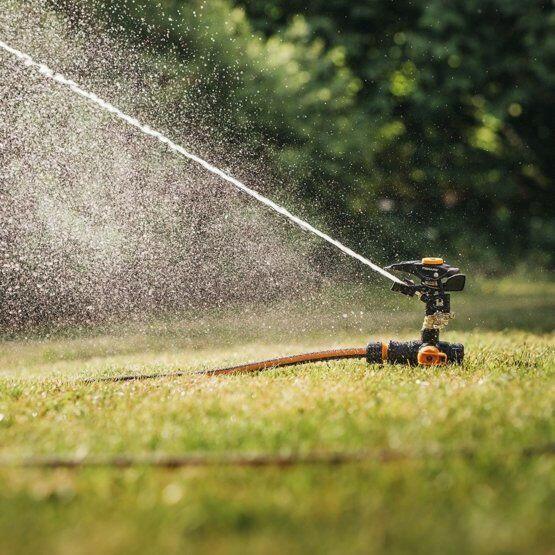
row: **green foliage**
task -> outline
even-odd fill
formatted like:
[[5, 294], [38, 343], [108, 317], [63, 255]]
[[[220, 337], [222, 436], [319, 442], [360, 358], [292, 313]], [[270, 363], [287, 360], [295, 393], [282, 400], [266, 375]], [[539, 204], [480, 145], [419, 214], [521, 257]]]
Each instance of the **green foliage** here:
[[359, 128], [368, 135], [373, 156], [368, 159], [367, 176], [352, 193], [360, 205], [373, 206], [377, 197], [395, 200], [395, 217], [408, 228], [412, 217], [422, 225], [433, 246], [477, 256], [486, 249], [497, 251], [499, 256], [531, 254], [539, 255], [544, 262], [552, 262], [553, 238], [554, 165], [552, 156], [554, 120], [552, 106], [555, 99], [555, 34], [555, 13], [550, 2], [483, 0], [444, 3], [440, 1], [395, 2], [371, 1], [362, 6], [342, 0], [309, 3], [262, 0], [244, 3], [256, 26], [268, 34], [285, 27], [301, 10], [314, 36], [323, 37], [329, 48], [344, 47], [349, 68], [363, 83], [357, 102], [372, 128], [378, 122], [381, 135]]
[[198, 87], [198, 99], [207, 106], [206, 120], [231, 139], [249, 143], [268, 142], [273, 169], [284, 172], [302, 196], [332, 217], [335, 225], [362, 247], [382, 247], [387, 257], [411, 255], [419, 251], [460, 255], [482, 260], [492, 267], [505, 267], [523, 256], [543, 265], [553, 264], [554, 239], [554, 164], [553, 149], [555, 85], [555, 14], [551, 2], [534, 0], [409, 1], [389, 2], [382, 0], [355, 3], [344, 0], [235, 0], [194, 1], [174, 0], [136, 4], [127, 0], [95, 5], [110, 22], [122, 27], [126, 35], [149, 44], [153, 52], [174, 51]]

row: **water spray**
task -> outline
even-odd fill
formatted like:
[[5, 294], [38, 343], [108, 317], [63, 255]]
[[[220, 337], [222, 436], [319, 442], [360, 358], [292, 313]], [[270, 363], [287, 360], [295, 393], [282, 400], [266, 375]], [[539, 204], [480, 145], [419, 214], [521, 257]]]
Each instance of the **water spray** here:
[[237, 189], [247, 194], [286, 218], [302, 229], [315, 235], [334, 246], [347, 255], [352, 257], [393, 282], [402, 283], [398, 278], [374, 263], [290, 212], [286, 209], [200, 157], [190, 152], [161, 133], [142, 123], [135, 118], [125, 113], [115, 106], [91, 92], [86, 90], [74, 81], [56, 72], [44, 64], [36, 61], [29, 55], [15, 48], [0, 40], [0, 48], [20, 60], [24, 65], [36, 69], [44, 76], [68, 88], [76, 94], [88, 100], [117, 117], [129, 125], [138, 129], [143, 133], [156, 139], [167, 146], [171, 150], [185, 157], [201, 166], [208, 171], [229, 183]]
[[[342, 349], [297, 355], [237, 366], [201, 372], [210, 375], [260, 371], [265, 369], [321, 361], [354, 358], [365, 358], [369, 363], [418, 364], [428, 366], [462, 362], [464, 353], [463, 344], [440, 341], [439, 333], [452, 317], [450, 306], [450, 292], [462, 291], [465, 284], [465, 277], [458, 269], [447, 264], [440, 258], [424, 258], [420, 261], [410, 261], [398, 263], [382, 268], [296, 216], [283, 207], [176, 143], [161, 133], [142, 123], [73, 81], [54, 71], [44, 64], [36, 61], [32, 57], [0, 40], [0, 48], [26, 65], [39, 71], [42, 75], [67, 88], [147, 135], [156, 139], [173, 151], [189, 159], [283, 216], [302, 229], [314, 234], [393, 282], [392, 290], [411, 297], [419, 297], [425, 304], [425, 316], [420, 339], [406, 342], [395, 341], [371, 343], [365, 348]], [[407, 278], [402, 280], [390, 271], [402, 272], [418, 278], [419, 284]], [[120, 380], [138, 378], [122, 376]], [[149, 375], [141, 378], [156, 377], [160, 375]]]

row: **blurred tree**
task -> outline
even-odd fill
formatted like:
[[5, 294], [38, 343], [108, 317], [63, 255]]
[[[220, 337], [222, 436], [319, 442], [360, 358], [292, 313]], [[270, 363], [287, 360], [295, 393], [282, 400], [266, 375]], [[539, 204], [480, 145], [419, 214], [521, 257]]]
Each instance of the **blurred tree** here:
[[[345, 0], [277, 0], [145, 1], [117, 0], [90, 4], [115, 27], [159, 53], [170, 50], [179, 57], [190, 82], [195, 83], [199, 102], [207, 106], [207, 122], [234, 140], [268, 139], [273, 166], [287, 172], [301, 194], [329, 214], [358, 247], [384, 248], [383, 258], [426, 252], [463, 255], [487, 262], [488, 267], [505, 267], [526, 256], [547, 265], [552, 264], [555, 244], [554, 185], [555, 14], [552, 3], [546, 0], [398, 0], [367, 0], [355, 3]], [[68, 10], [75, 14], [75, 1]]]
[[370, 212], [377, 199], [383, 197], [382, 207], [391, 210], [385, 221], [408, 225], [411, 218], [420, 223], [418, 242], [425, 246], [427, 237], [433, 247], [490, 259], [496, 250], [502, 264], [529, 253], [547, 264], [552, 264], [555, 244], [554, 200], [555, 161], [553, 156], [555, 121], [555, 13], [551, 2], [532, 0], [463, 0], [446, 3], [439, 0], [389, 2], [373, 0], [355, 4], [346, 0], [317, 0], [307, 3], [297, 0], [250, 0], [242, 2], [255, 27], [269, 36], [281, 32], [302, 12], [313, 36], [323, 38], [328, 49], [343, 47], [348, 66], [363, 83], [356, 102], [370, 122], [378, 122], [382, 131], [369, 157], [368, 178], [360, 180], [351, 203]]

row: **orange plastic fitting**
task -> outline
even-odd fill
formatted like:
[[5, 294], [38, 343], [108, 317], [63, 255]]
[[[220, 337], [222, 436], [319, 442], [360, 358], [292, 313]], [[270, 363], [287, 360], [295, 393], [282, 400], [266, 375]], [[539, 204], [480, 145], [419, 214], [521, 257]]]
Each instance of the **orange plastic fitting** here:
[[441, 258], [437, 257], [423, 257], [421, 261], [422, 264], [428, 266], [442, 265], [445, 261]]
[[417, 359], [418, 364], [426, 366], [435, 366], [447, 363], [447, 354], [440, 351], [436, 346], [430, 345], [425, 345], [420, 348], [418, 352]]

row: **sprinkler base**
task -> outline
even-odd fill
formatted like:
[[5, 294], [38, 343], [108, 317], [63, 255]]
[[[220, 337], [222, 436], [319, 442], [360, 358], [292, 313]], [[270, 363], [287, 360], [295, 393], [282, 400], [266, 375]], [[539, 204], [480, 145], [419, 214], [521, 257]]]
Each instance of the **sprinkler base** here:
[[452, 343], [440, 341], [434, 344], [427, 343], [421, 340], [405, 341], [404, 342], [391, 340], [387, 343], [381, 342], [372, 342], [368, 344], [366, 359], [368, 363], [375, 364], [380, 364], [385, 363], [432, 366], [444, 364], [461, 364], [464, 357], [464, 346], [459, 343]]

